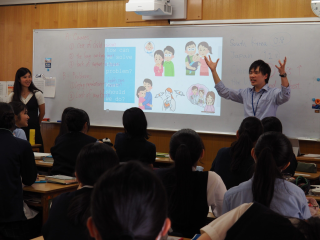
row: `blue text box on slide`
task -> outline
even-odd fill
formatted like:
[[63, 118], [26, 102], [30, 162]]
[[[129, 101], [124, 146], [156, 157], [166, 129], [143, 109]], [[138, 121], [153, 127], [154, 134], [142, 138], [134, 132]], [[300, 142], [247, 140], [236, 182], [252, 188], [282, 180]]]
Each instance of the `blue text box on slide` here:
[[132, 103], [136, 102], [135, 101], [135, 67], [136, 47], [106, 47], [105, 50], [104, 89], [104, 102]]

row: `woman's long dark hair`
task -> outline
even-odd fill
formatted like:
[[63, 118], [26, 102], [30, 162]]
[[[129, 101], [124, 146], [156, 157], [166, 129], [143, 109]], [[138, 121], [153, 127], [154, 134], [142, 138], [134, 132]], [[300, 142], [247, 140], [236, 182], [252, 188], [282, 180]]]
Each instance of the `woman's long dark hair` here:
[[268, 207], [269, 207], [273, 197], [274, 191], [274, 186], [277, 178], [282, 179], [281, 171], [289, 162], [293, 155], [293, 151], [291, 143], [286, 136], [281, 133], [275, 132], [267, 132], [262, 135], [258, 140], [254, 149], [255, 154], [256, 158], [256, 163], [252, 186], [253, 200], [258, 202]]
[[172, 196], [169, 196], [169, 213], [176, 211], [182, 213], [186, 215], [184, 219], [188, 220], [188, 214], [190, 213], [186, 209], [190, 208], [191, 204], [190, 202], [192, 198], [191, 196], [192, 192], [191, 190], [193, 182], [192, 181], [192, 168], [197, 162], [200, 158], [204, 149], [204, 145], [201, 138], [194, 130], [190, 129], [183, 129], [173, 134], [170, 141], [170, 150], [169, 152], [172, 159], [175, 162], [174, 171], [176, 178], [174, 189], [172, 192]]
[[[119, 164], [119, 161], [116, 153], [113, 148], [105, 144], [97, 143], [91, 143], [82, 148], [77, 158], [75, 170], [78, 178], [80, 182], [84, 185], [94, 186], [98, 179], [102, 175], [108, 170]], [[81, 224], [86, 226], [86, 222], [90, 214], [90, 200], [92, 189], [89, 188], [88, 190], [77, 196], [73, 198], [69, 205], [68, 212], [68, 218], [76, 225]]]
[[59, 137], [64, 134], [68, 132], [68, 128], [66, 122], [66, 117], [68, 112], [75, 109], [76, 108], [70, 107], [66, 107], [68, 108], [65, 108], [62, 114], [61, 119], [60, 130], [58, 136], [56, 138], [55, 143], [57, 143], [57, 141], [58, 137]]
[[116, 167], [107, 171], [99, 180], [96, 185], [92, 195], [91, 206], [92, 219], [102, 239], [134, 239], [145, 240], [156, 239], [161, 231], [167, 216], [167, 200], [165, 190], [161, 182], [151, 169], [138, 162], [131, 161], [127, 163]]
[[263, 127], [261, 122], [258, 118], [254, 117], [246, 117], [242, 122], [238, 131], [239, 136], [238, 140], [232, 143], [231, 148], [232, 159], [231, 164], [231, 172], [235, 174], [237, 173], [241, 166], [242, 162], [243, 161], [251, 156], [251, 150], [254, 146], [254, 143], [258, 140], [259, 136], [263, 133]]
[[[17, 101], [21, 102], [21, 94], [22, 88], [20, 80], [21, 76], [22, 77], [28, 73], [32, 76], [32, 74], [30, 70], [26, 68], [22, 67], [23, 68], [18, 69], [15, 76], [14, 89], [14, 94], [12, 100], [13, 101]], [[30, 86], [28, 87], [29, 91], [33, 93], [34, 91], [38, 91], [42, 92], [31, 82]]]
[[136, 107], [132, 107], [132, 108], [126, 110], [123, 115], [122, 119], [124, 128], [126, 133], [130, 138], [141, 137], [142, 137], [148, 140], [150, 135], [147, 130], [147, 120], [144, 113], [141, 109]]

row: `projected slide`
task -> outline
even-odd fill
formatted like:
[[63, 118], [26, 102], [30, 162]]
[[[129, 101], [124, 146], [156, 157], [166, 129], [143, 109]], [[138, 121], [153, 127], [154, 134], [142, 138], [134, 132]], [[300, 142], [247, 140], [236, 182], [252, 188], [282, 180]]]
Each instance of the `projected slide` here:
[[220, 57], [220, 59], [217, 71], [220, 77], [222, 68], [222, 45], [223, 39], [219, 37], [213, 38], [161, 38], [117, 39], [105, 39], [105, 46], [104, 89], [104, 109], [119, 111], [123, 111], [132, 107], [138, 107], [147, 112], [220, 116], [221, 104], [221, 100], [214, 87], [214, 83], [211, 72], [205, 62], [204, 57], [210, 55], [213, 61]]

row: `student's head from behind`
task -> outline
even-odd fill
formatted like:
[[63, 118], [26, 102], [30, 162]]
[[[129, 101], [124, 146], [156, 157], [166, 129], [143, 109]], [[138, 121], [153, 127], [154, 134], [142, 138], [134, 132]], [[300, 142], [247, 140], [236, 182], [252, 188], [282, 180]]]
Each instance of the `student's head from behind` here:
[[173, 47], [169, 46], [167, 46], [166, 48], [165, 46], [164, 53], [164, 57], [165, 61], [171, 61], [174, 57], [174, 51]]
[[205, 42], [201, 42], [198, 44], [198, 48], [199, 54], [201, 57], [207, 56], [208, 53], [212, 54], [212, 47], [207, 44], [209, 43]]
[[157, 50], [154, 54], [154, 60], [156, 64], [162, 64], [163, 66], [164, 54], [162, 50], [161, 50]]
[[197, 95], [198, 93], [198, 87], [197, 86], [193, 86], [192, 89], [193, 95]]
[[242, 121], [240, 126], [236, 134], [237, 140], [231, 144], [231, 153], [232, 157], [231, 166], [231, 173], [237, 174], [240, 169], [241, 171], [241, 166], [243, 162], [251, 156], [251, 151], [259, 137], [263, 134], [263, 127], [261, 122], [258, 118], [254, 117], [247, 117]]
[[170, 142], [170, 150], [169, 152], [171, 159], [175, 161], [176, 167], [180, 167], [184, 166], [191, 170], [203, 156], [204, 152], [204, 145], [199, 135], [194, 130], [190, 129], [182, 129], [172, 135]]
[[213, 91], [209, 91], [206, 95], [206, 104], [209, 105], [214, 105], [215, 99], [215, 93]]
[[15, 124], [15, 117], [14, 112], [12, 108], [8, 103], [0, 102], [0, 128], [6, 129], [10, 130], [14, 128]]
[[268, 132], [273, 131], [282, 133], [282, 126], [281, 122], [278, 118], [274, 117], [267, 117], [261, 120], [264, 130], [264, 132]]
[[253, 200], [258, 202], [268, 207], [269, 207], [272, 199], [273, 198], [274, 186], [276, 179], [281, 179], [282, 177], [281, 172], [287, 168], [290, 164], [290, 159], [292, 159], [293, 151], [291, 143], [287, 137], [281, 133], [277, 132], [266, 132], [260, 136], [254, 148], [251, 153], [256, 162], [255, 171], [253, 179], [252, 191], [253, 193]]
[[87, 191], [85, 191], [73, 198], [70, 203], [68, 209], [68, 217], [75, 225], [80, 224], [85, 226], [87, 220], [90, 215], [90, 199], [92, 187], [105, 172], [119, 164], [119, 161], [116, 152], [109, 146], [105, 144], [99, 143], [90, 143], [82, 148], [77, 157], [75, 169], [75, 174], [78, 180], [81, 187], [86, 186]]
[[21, 128], [22, 127], [26, 127], [28, 126], [28, 122], [29, 118], [27, 109], [25, 104], [21, 102], [14, 101], [9, 103], [13, 109], [15, 116], [15, 124], [16, 126]]
[[160, 239], [160, 237], [165, 236], [170, 227], [170, 221], [167, 217], [167, 201], [165, 189], [160, 181], [151, 170], [137, 162], [132, 161], [107, 171], [99, 180], [95, 186], [92, 196], [91, 205], [91, 216], [88, 220], [87, 225], [91, 236], [98, 240], [121, 239], [129, 239], [152, 240]]
[[251, 83], [252, 86], [262, 86], [268, 83], [270, 78], [271, 70], [270, 66], [262, 60], [258, 60], [254, 62], [253, 62], [249, 68], [249, 76]]
[[152, 88], [152, 81], [150, 79], [146, 78], [145, 80], [144, 78], [143, 84], [147, 92], [150, 92]]
[[185, 53], [186, 53], [191, 56], [195, 54], [196, 52], [196, 44], [192, 41], [188, 42], [185, 46]]
[[73, 109], [68, 112], [66, 116], [66, 124], [69, 132], [81, 132], [86, 133], [89, 131], [90, 127], [90, 120], [88, 115], [84, 110], [80, 109]]
[[136, 137], [142, 137], [148, 140], [149, 136], [149, 135], [147, 131], [147, 120], [145, 115], [143, 111], [139, 108], [133, 107], [134, 108], [127, 109], [124, 113], [122, 119], [124, 128], [127, 135], [133, 138]]
[[136, 95], [138, 98], [142, 98], [140, 97], [144, 98], [146, 95], [146, 87], [142, 86], [138, 87]]

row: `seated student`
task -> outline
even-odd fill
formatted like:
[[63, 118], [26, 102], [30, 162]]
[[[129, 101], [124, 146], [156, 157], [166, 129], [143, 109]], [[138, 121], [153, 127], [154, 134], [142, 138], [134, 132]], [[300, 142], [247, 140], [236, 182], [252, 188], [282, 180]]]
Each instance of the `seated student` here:
[[161, 183], [152, 171], [138, 162], [133, 161], [126, 164], [120, 165], [106, 172], [99, 180], [95, 186], [93, 191], [91, 205], [91, 216], [86, 223], [92, 238], [93, 236], [96, 240], [123, 239], [158, 240], [167, 234], [170, 227], [170, 221], [167, 217], [167, 200], [165, 191]]
[[78, 109], [73, 110], [69, 111], [66, 117], [66, 124], [68, 128], [68, 133], [60, 136], [57, 141], [55, 145], [51, 149], [51, 153], [54, 160], [53, 166], [51, 171], [51, 175], [62, 175], [73, 176], [75, 169], [76, 159], [81, 149], [87, 144], [97, 142], [97, 139], [85, 134], [89, 131], [90, 126], [90, 122], [88, 114], [84, 110]]
[[255, 170], [253, 177], [249, 180], [240, 184], [240, 185], [232, 188], [227, 191], [224, 197], [223, 208], [223, 214], [239, 206], [244, 203], [257, 202], [284, 216], [293, 217], [301, 219], [307, 219], [311, 217], [311, 215], [305, 195], [301, 188], [287, 181], [282, 178], [282, 171], [288, 167], [293, 153], [292, 146], [287, 137], [280, 133], [276, 132], [267, 132], [260, 136], [251, 154], [256, 163]]
[[[273, 131], [282, 133], [282, 126], [281, 122], [278, 118], [274, 117], [267, 117], [261, 120], [265, 133], [266, 132]], [[296, 169], [298, 164], [296, 158], [294, 153], [290, 159], [290, 165], [281, 173], [290, 173], [293, 177]]]
[[63, 135], [68, 132], [68, 128], [66, 124], [66, 117], [68, 112], [77, 108], [69, 107], [68, 107], [66, 108], [65, 108], [63, 112], [61, 117], [60, 130], [58, 135], [55, 140], [55, 143], [57, 143], [58, 138], [62, 135]]
[[0, 151], [1, 155], [0, 160], [0, 204], [1, 208], [0, 213], [0, 239], [20, 239], [25, 240], [37, 237], [40, 232], [37, 228], [38, 224], [41, 223], [41, 216], [37, 215], [24, 207], [22, 193], [23, 195], [22, 184], [26, 185], [32, 185], [35, 181], [37, 177], [37, 170], [32, 149], [29, 142], [13, 136], [13, 134], [10, 129], [14, 128], [15, 124], [15, 119], [12, 107], [6, 103], [0, 103]]
[[250, 240], [271, 240], [313, 240], [320, 239], [320, 218], [316, 217], [312, 217], [305, 221], [295, 218], [287, 218], [280, 215], [259, 203], [255, 202], [256, 203], [245, 203], [220, 217], [201, 229], [202, 234], [197, 240], [243, 240], [243, 239]]
[[139, 108], [133, 107], [125, 111], [122, 119], [125, 133], [117, 133], [114, 146], [118, 155], [120, 162], [126, 162], [130, 160], [137, 160], [146, 164], [153, 166], [156, 156], [156, 146], [152, 143], [148, 141], [149, 135], [147, 131], [147, 121], [144, 112]]
[[251, 151], [259, 137], [263, 132], [263, 128], [261, 122], [258, 118], [252, 117], [246, 117], [242, 122], [239, 129], [236, 134], [237, 140], [231, 144], [231, 147], [227, 148], [222, 148], [219, 150], [210, 170], [216, 172], [222, 179], [228, 190], [232, 187], [237, 186], [241, 183], [248, 180], [252, 177], [254, 169], [254, 160], [251, 156]]
[[28, 122], [29, 118], [26, 105], [21, 102], [16, 101], [8, 103], [10, 104], [13, 109], [15, 117], [15, 126], [13, 129], [13, 135], [17, 137], [24, 140], [27, 140], [26, 135], [23, 129], [20, 128], [24, 127], [28, 127]]
[[168, 195], [169, 211], [169, 216], [172, 222], [172, 228], [175, 236], [181, 236], [191, 238], [198, 232], [201, 227], [205, 225], [210, 205], [215, 216], [220, 216], [222, 212], [222, 208], [223, 198], [226, 191], [225, 185], [219, 175], [214, 172], [203, 172], [195, 171], [198, 161], [204, 157], [204, 145], [199, 135], [194, 131], [190, 129], [182, 129], [171, 136], [170, 145], [170, 149], [169, 153], [171, 158], [175, 163], [174, 167], [167, 169], [160, 169], [156, 171], [162, 181]]
[[76, 167], [76, 172], [75, 174], [78, 180], [80, 188], [76, 191], [72, 192], [64, 193], [54, 199], [49, 215], [49, 217], [43, 228], [43, 235], [45, 240], [70, 239], [84, 240], [88, 239], [89, 235], [87, 231], [86, 224], [87, 220], [90, 215], [90, 201], [92, 190], [99, 177], [105, 173], [105, 171], [119, 164], [118, 158], [114, 150], [109, 145], [98, 143], [91, 143], [82, 148], [77, 158]]

